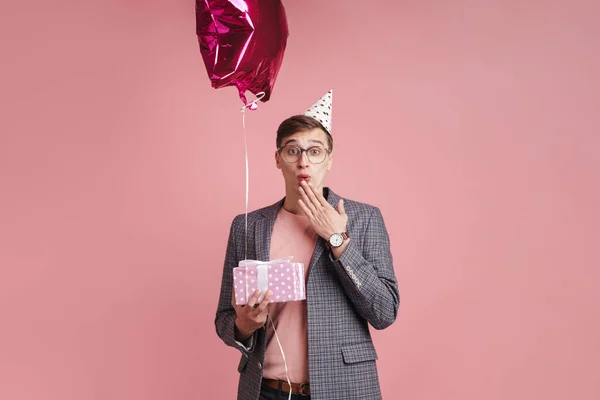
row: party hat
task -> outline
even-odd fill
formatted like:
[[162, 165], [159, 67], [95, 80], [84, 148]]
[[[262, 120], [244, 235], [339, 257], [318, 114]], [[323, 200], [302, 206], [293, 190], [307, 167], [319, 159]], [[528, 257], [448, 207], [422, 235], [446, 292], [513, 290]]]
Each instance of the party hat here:
[[307, 110], [303, 114], [311, 117], [319, 121], [328, 132], [331, 135], [332, 117], [332, 98], [333, 90], [329, 90], [328, 92], [317, 101]]

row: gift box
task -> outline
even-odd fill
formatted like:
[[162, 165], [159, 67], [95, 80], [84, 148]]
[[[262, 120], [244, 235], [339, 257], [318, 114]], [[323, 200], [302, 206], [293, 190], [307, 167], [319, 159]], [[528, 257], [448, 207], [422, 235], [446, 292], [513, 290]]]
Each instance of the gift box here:
[[263, 290], [258, 300], [262, 301], [267, 291], [271, 290], [273, 294], [270, 300], [270, 303], [298, 301], [306, 299], [305, 287], [304, 264], [291, 262], [293, 257], [288, 257], [270, 261], [243, 260], [239, 262], [238, 267], [233, 268], [233, 275], [236, 305], [244, 305], [257, 289]]

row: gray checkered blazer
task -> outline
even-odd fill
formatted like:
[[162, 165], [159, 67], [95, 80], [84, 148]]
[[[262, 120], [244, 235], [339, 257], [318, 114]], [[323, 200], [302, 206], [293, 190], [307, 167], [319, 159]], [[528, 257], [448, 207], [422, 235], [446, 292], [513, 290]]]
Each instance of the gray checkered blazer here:
[[[307, 294], [309, 379], [312, 400], [369, 400], [382, 399], [376, 364], [377, 354], [372, 341], [368, 324], [377, 329], [384, 329], [395, 321], [399, 304], [399, 293], [393, 267], [389, 238], [379, 209], [369, 205], [344, 199], [344, 207], [349, 218], [347, 230], [351, 238], [350, 243], [339, 260], [334, 260], [323, 239], [319, 237], [311, 260], [306, 289]], [[231, 304], [232, 294], [232, 269], [244, 258], [245, 236], [245, 218], [243, 214], [234, 218], [230, 232], [223, 271], [222, 284], [215, 322], [217, 334], [227, 345], [238, 349], [242, 353], [238, 368], [240, 375], [237, 400], [257, 400], [259, 396], [266, 343], [266, 325], [254, 333], [249, 351], [234, 340], [234, 325], [236, 314]], [[248, 214], [248, 258], [264, 261], [269, 260], [271, 235], [277, 214], [283, 204], [282, 200], [275, 204]], [[336, 207], [341, 197], [325, 187], [324, 194], [329, 204]]]

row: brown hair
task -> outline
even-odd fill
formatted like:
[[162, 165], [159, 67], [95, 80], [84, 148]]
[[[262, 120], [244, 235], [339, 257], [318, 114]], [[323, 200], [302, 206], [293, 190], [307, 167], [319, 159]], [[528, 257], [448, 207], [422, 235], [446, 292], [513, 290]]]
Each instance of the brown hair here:
[[295, 115], [284, 120], [279, 126], [277, 132], [276, 145], [279, 150], [284, 139], [296, 133], [309, 131], [317, 128], [323, 130], [327, 136], [328, 142], [328, 147], [329, 151], [333, 151], [333, 140], [331, 135], [321, 123], [312, 117], [303, 115]]

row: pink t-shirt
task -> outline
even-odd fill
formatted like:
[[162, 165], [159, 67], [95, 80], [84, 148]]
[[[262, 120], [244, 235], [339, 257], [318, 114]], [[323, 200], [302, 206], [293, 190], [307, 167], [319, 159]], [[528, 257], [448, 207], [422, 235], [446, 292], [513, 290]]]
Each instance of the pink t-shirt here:
[[[296, 383], [303, 383], [308, 382], [308, 341], [306, 300], [286, 303], [270, 303], [269, 312], [277, 331], [280, 342], [286, 357], [290, 381]], [[291, 256], [295, 257], [292, 262], [299, 262], [304, 264], [306, 281], [308, 270], [316, 242], [317, 236], [310, 224], [307, 217], [290, 213], [282, 207], [277, 216], [272, 233], [270, 249], [270, 260]], [[264, 378], [286, 380], [285, 368], [280, 349], [274, 334], [273, 327], [269, 321], [268, 326], [267, 343], [263, 374]]]

